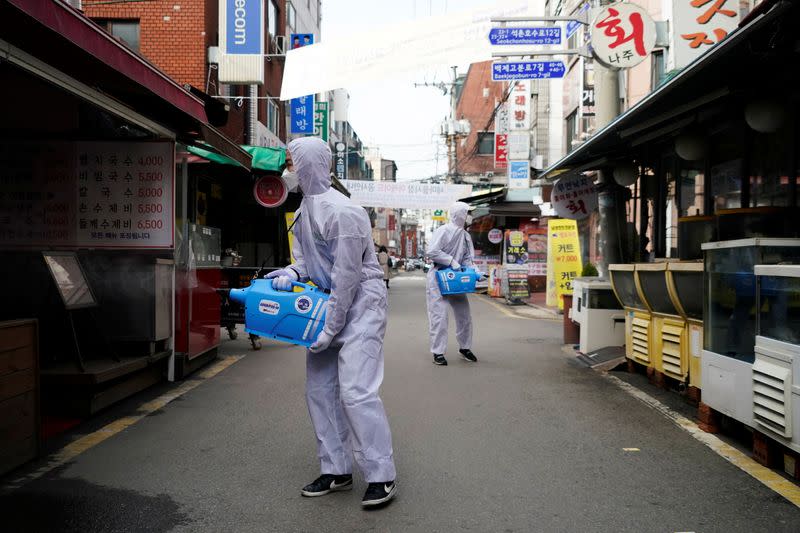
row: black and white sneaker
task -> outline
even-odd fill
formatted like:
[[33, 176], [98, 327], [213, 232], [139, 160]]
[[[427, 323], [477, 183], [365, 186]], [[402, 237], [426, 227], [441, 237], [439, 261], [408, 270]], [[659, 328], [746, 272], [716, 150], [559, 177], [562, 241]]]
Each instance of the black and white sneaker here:
[[474, 354], [470, 349], [462, 349], [460, 350], [459, 350], [463, 358], [468, 361], [473, 362], [477, 362], [477, 358]]
[[434, 354], [433, 357], [433, 363], [437, 365], [440, 365], [445, 366], [448, 364], [443, 354]]
[[339, 475], [323, 474], [314, 481], [301, 489], [301, 494], [306, 497], [315, 497], [322, 496], [335, 491], [351, 490], [353, 485], [352, 474], [344, 475]]
[[362, 506], [369, 507], [379, 506], [388, 502], [394, 497], [397, 491], [397, 484], [393, 481], [387, 481], [389, 482], [369, 483], [368, 487], [362, 500]]

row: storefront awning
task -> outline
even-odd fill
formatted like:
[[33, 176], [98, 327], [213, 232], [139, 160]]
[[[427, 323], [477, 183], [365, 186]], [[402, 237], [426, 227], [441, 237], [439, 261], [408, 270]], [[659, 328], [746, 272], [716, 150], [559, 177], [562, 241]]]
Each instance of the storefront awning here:
[[754, 39], [760, 38], [764, 31], [791, 8], [792, 2], [779, 2], [767, 0], [763, 4], [773, 4], [771, 11], [761, 6], [760, 11], [745, 19], [739, 29], [653, 92], [595, 134], [582, 145], [544, 171], [539, 177], [553, 180], [564, 174], [597, 169], [610, 164], [616, 159], [631, 158], [631, 151], [652, 141], [678, 131], [692, 124], [699, 109], [742, 90], [748, 84], [763, 83], [787, 67], [781, 65], [776, 72], [765, 65], [762, 57], [754, 49]]
[[79, 11], [60, 0], [8, 0], [0, 4], [0, 38], [5, 45], [0, 53], [9, 56], [20, 50], [19, 57], [27, 54], [49, 67], [44, 71], [17, 58], [16, 63], [70, 91], [74, 90], [75, 80], [92, 91], [81, 91], [79, 96], [91, 102], [110, 108], [114, 106], [128, 108], [173, 132], [182, 141], [192, 143], [203, 140], [220, 152], [240, 161], [246, 161], [246, 154], [236, 145], [219, 132], [209, 120], [203, 100], [192, 94], [145, 59], [118, 41]]
[[458, 200], [460, 201], [475, 206], [489, 202], [496, 199], [504, 197], [506, 189], [505, 187], [491, 187], [493, 188], [473, 190], [470, 196]]
[[533, 203], [534, 189], [509, 189], [506, 193], [504, 199], [489, 206], [489, 214], [496, 216], [516, 217], [525, 218], [533, 218], [541, 216], [541, 209]]
[[230, 157], [213, 150], [211, 146], [199, 144], [186, 146], [188, 152], [212, 162], [220, 164], [240, 167], [248, 169], [276, 172], [277, 173], [281, 172], [285, 164], [286, 157], [284, 148], [272, 148], [243, 145], [240, 150], [246, 157], [244, 161]]

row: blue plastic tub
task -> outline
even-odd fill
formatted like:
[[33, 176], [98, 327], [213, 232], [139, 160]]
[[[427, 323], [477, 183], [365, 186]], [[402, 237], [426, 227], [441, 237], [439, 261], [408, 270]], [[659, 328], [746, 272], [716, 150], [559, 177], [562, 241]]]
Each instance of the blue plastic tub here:
[[272, 288], [272, 279], [256, 279], [249, 287], [242, 289], [234, 289], [230, 291], [230, 298], [244, 305], [245, 309], [245, 330], [249, 333], [307, 347], [314, 343], [324, 326], [329, 295], [315, 287], [300, 283], [292, 283], [296, 287], [303, 288], [300, 292], [279, 291]]
[[439, 287], [442, 295], [450, 295], [470, 293], [475, 292], [476, 284], [480, 277], [480, 275], [474, 268], [469, 267], [459, 270], [454, 270], [451, 268], [437, 270], [436, 274]]

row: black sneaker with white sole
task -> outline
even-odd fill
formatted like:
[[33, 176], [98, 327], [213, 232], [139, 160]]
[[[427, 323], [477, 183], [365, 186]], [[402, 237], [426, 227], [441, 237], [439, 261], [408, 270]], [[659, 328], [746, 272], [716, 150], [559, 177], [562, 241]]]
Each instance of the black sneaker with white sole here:
[[463, 358], [468, 361], [473, 362], [477, 362], [477, 358], [474, 354], [470, 349], [462, 349], [460, 350], [459, 350]]
[[369, 507], [379, 506], [388, 502], [394, 497], [397, 491], [397, 484], [393, 481], [387, 481], [389, 482], [369, 483], [368, 487], [362, 500], [362, 506]]
[[443, 354], [434, 354], [433, 357], [433, 363], [437, 365], [445, 366], [448, 364]]
[[335, 491], [351, 490], [353, 485], [352, 474], [344, 475], [339, 475], [323, 474], [313, 482], [307, 485], [301, 490], [301, 494], [306, 497], [315, 497], [322, 496]]

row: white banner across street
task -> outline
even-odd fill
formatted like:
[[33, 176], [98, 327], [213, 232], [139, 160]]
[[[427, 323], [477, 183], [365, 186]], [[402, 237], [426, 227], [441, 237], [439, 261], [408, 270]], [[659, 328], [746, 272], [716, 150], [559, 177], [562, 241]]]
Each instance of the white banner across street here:
[[357, 204], [366, 207], [375, 207], [409, 209], [447, 209], [452, 204], [460, 199], [470, 196], [472, 192], [472, 185], [464, 185], [424, 184], [410, 182], [342, 180], [342, 184], [351, 194], [351, 200]]
[[[433, 67], [443, 67], [489, 60], [493, 50], [488, 38], [492, 17], [533, 15], [541, 10], [539, 2], [532, 0], [493, 0], [478, 8], [451, 13], [436, 17], [412, 20], [388, 26], [383, 26], [344, 38], [333, 39], [291, 50], [287, 53], [280, 98], [284, 100], [372, 81], [415, 72]], [[512, 45], [503, 49], [515, 49]]]

